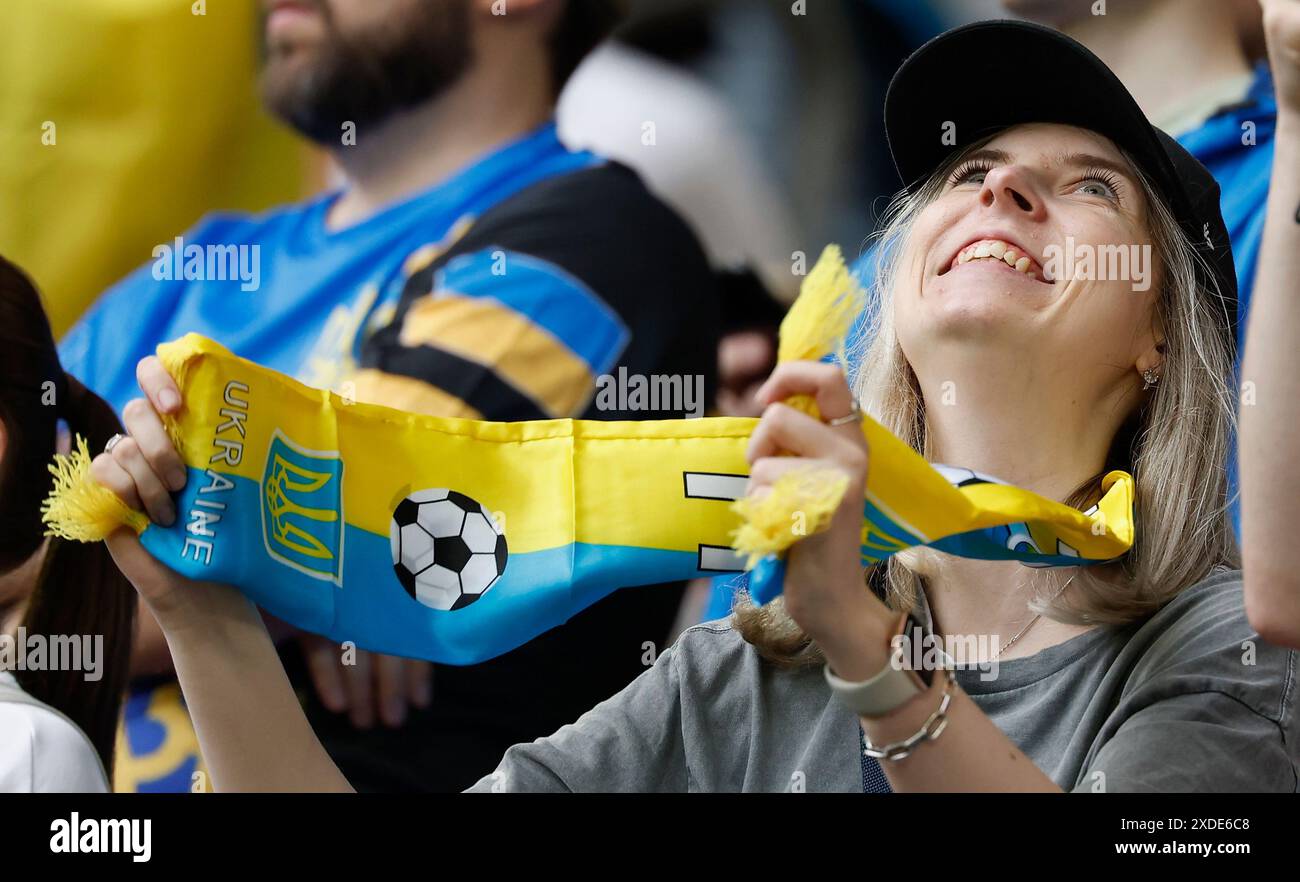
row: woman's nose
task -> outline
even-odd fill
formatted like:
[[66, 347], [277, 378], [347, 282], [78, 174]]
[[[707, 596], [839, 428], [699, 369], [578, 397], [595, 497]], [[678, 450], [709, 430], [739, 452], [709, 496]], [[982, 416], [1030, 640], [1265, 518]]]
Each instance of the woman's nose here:
[[980, 194], [981, 203], [988, 208], [998, 207], [1013, 213], [1023, 213], [1035, 218], [1042, 214], [1044, 202], [1037, 194], [1031, 181], [1026, 173], [1017, 166], [1003, 166], [986, 172], [984, 184]]

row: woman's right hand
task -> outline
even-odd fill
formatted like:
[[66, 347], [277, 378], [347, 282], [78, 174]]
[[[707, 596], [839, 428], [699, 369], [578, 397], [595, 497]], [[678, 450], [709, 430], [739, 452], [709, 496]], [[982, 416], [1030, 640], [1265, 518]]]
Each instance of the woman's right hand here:
[[[152, 556], [131, 529], [120, 529], [106, 540], [118, 568], [133, 584], [164, 632], [214, 788], [221, 790], [252, 791], [352, 790], [312, 731], [257, 607], [236, 589], [218, 583], [199, 583], [179, 575]], [[133, 507], [142, 508], [159, 523], [174, 523], [176, 513], [170, 494], [185, 486], [184, 464], [165, 431], [159, 414], [174, 414], [183, 407], [179, 389], [157, 358], [145, 358], [137, 367], [137, 377], [147, 399], [132, 402], [124, 413], [128, 436], [92, 462], [92, 475]]]
[[106, 543], [118, 568], [132, 584], [158, 623], [170, 643], [178, 631], [191, 628], [213, 633], [215, 623], [242, 619], [261, 628], [261, 619], [252, 603], [235, 588], [222, 584], [196, 581], [183, 576], [159, 561], [144, 548], [136, 534], [130, 528], [123, 528], [108, 537]]
[[[91, 472], [96, 481], [115, 492], [128, 506], [145, 511], [154, 522], [167, 527], [176, 521], [176, 512], [171, 494], [184, 488], [187, 479], [185, 465], [162, 424], [160, 415], [178, 413], [182, 405], [179, 389], [158, 358], [152, 356], [142, 360], [137, 367], [137, 379], [146, 397], [129, 402], [123, 412], [126, 435], [113, 446], [112, 451], [99, 454], [92, 462]], [[147, 553], [132, 530], [123, 528], [107, 539], [108, 548], [122, 573], [130, 580], [165, 630], [186, 616], [199, 620], [220, 613], [246, 614], [253, 607], [239, 592], [228, 586], [195, 582], [173, 571]]]
[[112, 490], [130, 507], [145, 511], [153, 522], [169, 527], [175, 521], [176, 513], [171, 494], [184, 488], [188, 478], [185, 465], [162, 424], [160, 416], [180, 411], [181, 401], [179, 390], [159, 359], [152, 356], [142, 360], [137, 367], [137, 380], [147, 397], [131, 400], [122, 411], [126, 434], [109, 451], [99, 454], [92, 463], [92, 476], [102, 485]]

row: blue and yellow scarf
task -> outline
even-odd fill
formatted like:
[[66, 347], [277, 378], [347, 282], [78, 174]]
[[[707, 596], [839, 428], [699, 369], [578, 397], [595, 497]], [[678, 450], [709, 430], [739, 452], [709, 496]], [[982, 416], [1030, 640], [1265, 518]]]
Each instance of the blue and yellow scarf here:
[[[191, 474], [177, 500], [178, 522], [168, 529], [153, 524], [90, 479], [85, 444], [53, 466], [57, 484], [44, 512], [52, 535], [95, 542], [124, 525], [133, 527], [150, 553], [189, 578], [235, 584], [265, 609], [295, 626], [377, 651], [455, 664], [474, 664], [513, 649], [621, 587], [664, 582], [744, 569], [778, 557], [801, 536], [822, 530], [842, 500], [847, 481], [830, 473], [804, 472], [785, 477], [760, 501], [745, 500], [747, 441], [756, 421], [744, 418], [619, 422], [567, 420], [497, 423], [423, 416], [345, 400], [240, 359], [210, 340], [192, 334], [158, 350], [181, 389], [186, 407], [166, 425]], [[863, 508], [862, 559], [871, 564], [917, 544], [968, 557], [1015, 560], [1034, 565], [1074, 565], [1115, 559], [1133, 544], [1133, 481], [1125, 472], [1108, 474], [1099, 504], [1086, 513], [968, 471], [934, 467], [868, 416], [861, 423], [873, 456]], [[835, 249], [828, 249], [782, 327], [780, 359], [820, 358], [839, 344], [861, 298]], [[750, 588], [761, 602], [779, 593], [780, 567], [766, 566]], [[811, 400], [794, 404], [815, 415]]]

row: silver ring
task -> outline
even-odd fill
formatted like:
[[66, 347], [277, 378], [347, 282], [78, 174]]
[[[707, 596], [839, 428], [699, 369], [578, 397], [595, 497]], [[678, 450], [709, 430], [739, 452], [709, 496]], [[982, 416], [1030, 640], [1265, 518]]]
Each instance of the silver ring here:
[[115, 446], [127, 436], [121, 433], [116, 433], [108, 440], [104, 448], [104, 453], [111, 453]]
[[827, 426], [836, 427], [851, 424], [861, 423], [862, 415], [858, 402], [854, 399], [850, 413], [843, 416], [826, 421]]

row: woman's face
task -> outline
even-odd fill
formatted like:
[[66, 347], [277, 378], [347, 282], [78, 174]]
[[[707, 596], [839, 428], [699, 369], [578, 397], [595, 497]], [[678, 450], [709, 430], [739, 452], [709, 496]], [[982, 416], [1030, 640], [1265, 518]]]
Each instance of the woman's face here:
[[896, 330], [905, 355], [923, 381], [927, 363], [947, 364], [950, 352], [978, 353], [992, 346], [1004, 357], [1010, 351], [1031, 370], [1037, 355], [1058, 369], [1068, 366], [1073, 381], [1112, 386], [1133, 382], [1135, 365], [1158, 343], [1152, 315], [1160, 277], [1147, 226], [1147, 206], [1139, 179], [1118, 149], [1105, 137], [1071, 126], [1036, 124], [1011, 128], [969, 154], [954, 168], [937, 199], [921, 212], [906, 245], [894, 301]]

